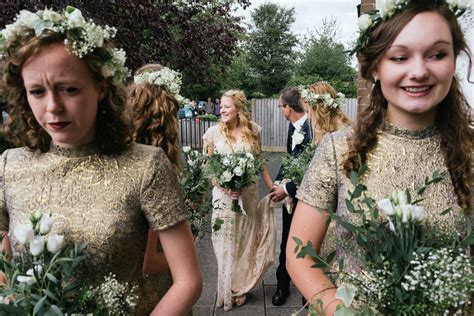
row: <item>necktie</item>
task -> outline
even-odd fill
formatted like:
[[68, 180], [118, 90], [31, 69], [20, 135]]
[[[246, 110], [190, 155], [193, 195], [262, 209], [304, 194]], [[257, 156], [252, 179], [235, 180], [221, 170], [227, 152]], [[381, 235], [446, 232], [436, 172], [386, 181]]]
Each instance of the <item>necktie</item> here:
[[291, 153], [292, 149], [291, 151], [292, 140], [292, 136], [295, 130], [295, 128], [291, 122], [289, 125], [288, 131], [287, 146], [287, 152], [290, 153]]

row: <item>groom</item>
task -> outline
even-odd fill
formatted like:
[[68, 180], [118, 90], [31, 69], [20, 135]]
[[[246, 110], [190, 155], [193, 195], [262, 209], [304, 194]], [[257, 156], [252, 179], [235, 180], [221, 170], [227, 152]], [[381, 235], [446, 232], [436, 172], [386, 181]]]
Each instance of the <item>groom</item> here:
[[[280, 93], [279, 107], [284, 117], [290, 122], [288, 130], [287, 147], [287, 153], [295, 158], [303, 152], [307, 144], [311, 142], [311, 134], [310, 125], [301, 103], [301, 97], [298, 88], [294, 87], [284, 88]], [[289, 289], [291, 279], [285, 267], [286, 261], [286, 247], [293, 214], [293, 210], [288, 210], [284, 205], [282, 217], [283, 225], [281, 243], [280, 248], [279, 265], [276, 272], [277, 280], [277, 289], [272, 298], [272, 304], [278, 306], [285, 304], [286, 300], [290, 293]], [[297, 185], [292, 181], [280, 186], [274, 185], [270, 192], [272, 201], [277, 202], [282, 201], [285, 197], [289, 196], [295, 199]], [[282, 181], [282, 166], [275, 180]]]

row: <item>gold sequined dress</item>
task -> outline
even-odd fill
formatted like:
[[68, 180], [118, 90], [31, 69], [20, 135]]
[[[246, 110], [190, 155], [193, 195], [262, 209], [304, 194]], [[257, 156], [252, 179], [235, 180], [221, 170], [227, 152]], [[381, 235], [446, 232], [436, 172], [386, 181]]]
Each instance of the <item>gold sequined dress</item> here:
[[[378, 132], [378, 142], [375, 148], [368, 154], [367, 165], [369, 169], [361, 180], [368, 187], [367, 195], [377, 200], [388, 197], [393, 191], [407, 188], [414, 192], [416, 186], [424, 182], [425, 177], [430, 178], [435, 170], [449, 174], [445, 162], [440, 145], [440, 136], [435, 127], [414, 131], [408, 130], [386, 123], [384, 128]], [[325, 209], [329, 206], [345, 219], [350, 220], [352, 214], [347, 210], [345, 202], [348, 190], [355, 189], [342, 168], [343, 157], [348, 147], [346, 139], [352, 130], [344, 129], [327, 135], [319, 146], [297, 193], [297, 199], [320, 209]], [[440, 182], [428, 187], [424, 194], [425, 200], [418, 204], [425, 207], [425, 221], [426, 225], [433, 227], [445, 234], [457, 234], [469, 218], [466, 212], [461, 210], [457, 202], [457, 198], [450, 178], [446, 178]], [[353, 242], [351, 234], [339, 224], [332, 222], [328, 230], [320, 252], [325, 256], [336, 249], [336, 259], [343, 258], [345, 267], [351, 270], [357, 269], [357, 264], [347, 248]], [[439, 213], [448, 207], [452, 207], [453, 211], [445, 216]]]
[[19, 224], [28, 223], [28, 215], [33, 212], [41, 211], [45, 213], [51, 212], [55, 221], [53, 232], [65, 235], [68, 242], [88, 243], [87, 250], [90, 255], [90, 262], [87, 267], [87, 276], [97, 283], [110, 272], [116, 274], [118, 280], [130, 282], [139, 286], [136, 315], [148, 315], [171, 285], [172, 281], [170, 273], [166, 272], [147, 277], [143, 275], [142, 268], [148, 227], [160, 231], [177, 224], [187, 217], [176, 177], [172, 176], [173, 172], [164, 152], [158, 148], [132, 143], [121, 155], [113, 156], [99, 155], [92, 144], [75, 148], [65, 148], [53, 146], [47, 153], [33, 152], [24, 148], [8, 150], [0, 157], [0, 183], [1, 187], [0, 202], [0, 230], [8, 231], [14, 253], [18, 253], [19, 245], [11, 231]]

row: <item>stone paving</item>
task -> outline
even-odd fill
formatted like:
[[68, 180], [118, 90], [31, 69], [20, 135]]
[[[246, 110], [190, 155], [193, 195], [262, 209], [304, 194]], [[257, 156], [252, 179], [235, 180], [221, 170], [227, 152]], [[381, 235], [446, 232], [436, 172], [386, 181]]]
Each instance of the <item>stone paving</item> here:
[[[301, 296], [295, 287], [291, 286], [290, 290], [291, 294], [284, 306], [274, 306], [271, 302], [271, 298], [276, 289], [276, 268], [278, 264], [278, 256], [280, 252], [279, 246], [280, 246], [282, 220], [281, 209], [275, 209], [276, 221], [278, 230], [277, 235], [277, 239], [275, 261], [274, 265], [269, 269], [262, 283], [248, 294], [246, 305], [240, 306], [236, 306], [230, 311], [226, 312], [221, 308], [215, 307], [216, 295], [217, 273], [217, 263], [209, 235], [197, 242], [197, 249], [203, 275], [203, 281], [204, 283], [202, 295], [196, 304], [193, 309], [193, 316], [235, 315], [264, 316], [271, 316], [290, 315], [300, 309], [302, 305]], [[265, 153], [272, 178], [274, 179], [281, 163], [282, 153]], [[260, 180], [259, 187], [259, 192], [261, 197], [265, 195], [266, 191], [263, 181]], [[307, 315], [301, 311], [300, 315]]]

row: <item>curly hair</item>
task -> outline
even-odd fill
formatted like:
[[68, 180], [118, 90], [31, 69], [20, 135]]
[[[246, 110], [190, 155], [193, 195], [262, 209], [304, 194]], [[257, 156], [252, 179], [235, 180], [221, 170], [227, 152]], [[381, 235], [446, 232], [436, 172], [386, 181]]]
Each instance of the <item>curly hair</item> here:
[[[326, 133], [335, 131], [342, 126], [351, 124], [350, 118], [346, 116], [340, 107], [333, 108], [322, 105], [317, 105], [313, 107], [307, 106], [313, 133], [313, 143], [319, 144]], [[309, 88], [311, 91], [317, 94], [329, 94], [331, 98], [336, 99], [337, 93], [333, 87], [329, 83], [322, 81], [312, 84]]]
[[[178, 111], [179, 107], [177, 100], [158, 85], [148, 84], [133, 84], [128, 88], [127, 106], [127, 110], [131, 119], [132, 131], [132, 138], [135, 142], [160, 147], [164, 150], [176, 173], [181, 172], [181, 153], [179, 143]], [[163, 67], [158, 64], [150, 64], [142, 67], [136, 71], [136, 74], [152, 71], [158, 71]]]
[[[460, 90], [458, 80], [454, 76], [449, 92], [437, 107], [436, 124], [440, 133], [441, 147], [454, 189], [460, 206], [471, 210], [470, 185], [472, 178], [471, 161], [474, 136], [473, 128], [474, 124], [469, 104]], [[413, 19], [417, 14], [424, 12], [437, 12], [447, 21], [453, 38], [453, 45], [455, 56], [459, 56], [461, 52], [465, 53], [469, 61], [468, 78], [472, 67], [471, 53], [457, 20], [452, 11], [445, 5], [441, 5], [428, 1], [412, 2], [403, 10], [394, 15], [391, 19], [381, 23], [372, 33], [369, 42], [357, 55], [360, 64], [361, 76], [367, 80], [372, 80], [373, 72], [386, 51], [407, 23]], [[346, 172], [359, 168], [358, 155], [360, 155], [362, 163], [366, 162], [368, 153], [377, 145], [377, 130], [382, 126], [386, 113], [388, 104], [382, 93], [380, 82], [376, 82], [371, 92], [369, 106], [359, 112], [353, 135], [348, 140], [349, 146], [343, 166]]]
[[[34, 151], [47, 152], [51, 145], [51, 137], [40, 125], [35, 118], [28, 102], [22, 76], [22, 68], [28, 60], [39, 51], [52, 45], [64, 42], [64, 35], [53, 32], [44, 33], [40, 36], [35, 36], [34, 32], [26, 32], [14, 43], [10, 45], [6, 59], [3, 64], [3, 81], [1, 89], [6, 98], [9, 117], [3, 127], [3, 131], [7, 140], [18, 147], [25, 146]], [[104, 79], [100, 70], [104, 61], [102, 56], [107, 56], [106, 48], [112, 47], [110, 43], [106, 42], [103, 47], [99, 47], [82, 58], [91, 72], [97, 85], [103, 82], [107, 83], [104, 98], [99, 102], [97, 116], [95, 142], [100, 153], [108, 155], [120, 154], [130, 141], [127, 119], [124, 113], [126, 91], [122, 84], [114, 84], [111, 79]]]
[[[237, 119], [238, 121], [236, 126], [240, 126], [242, 129], [243, 140], [248, 142], [251, 146], [252, 151], [255, 153], [260, 153], [261, 149], [259, 139], [258, 132], [254, 130], [252, 126], [250, 114], [246, 107], [246, 97], [244, 92], [240, 90], [228, 90], [223, 93], [222, 97], [227, 97], [231, 98], [233, 103], [236, 108], [237, 112]], [[227, 143], [231, 144], [235, 142], [235, 138], [231, 134], [231, 130], [229, 129], [229, 125], [221, 121], [220, 124], [220, 129], [226, 139]]]

